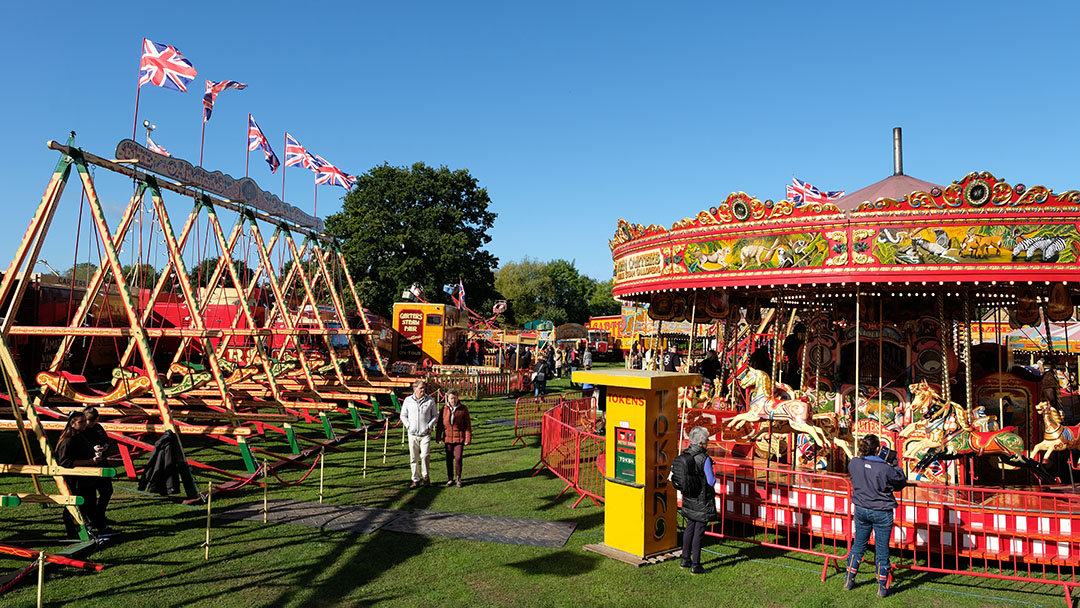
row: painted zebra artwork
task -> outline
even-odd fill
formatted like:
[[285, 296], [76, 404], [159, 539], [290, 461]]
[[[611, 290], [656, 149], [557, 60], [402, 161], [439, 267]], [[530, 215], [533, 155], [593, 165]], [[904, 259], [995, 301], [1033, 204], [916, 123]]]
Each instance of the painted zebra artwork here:
[[1055, 262], [1061, 253], [1067, 246], [1067, 242], [1063, 237], [1053, 236], [1038, 236], [1026, 238], [1019, 234], [1019, 231], [1014, 229], [1014, 236], [1018, 239], [1013, 248], [1012, 259], [1016, 260], [1023, 254], [1025, 261], [1031, 261], [1037, 253], [1041, 253], [1041, 262]]

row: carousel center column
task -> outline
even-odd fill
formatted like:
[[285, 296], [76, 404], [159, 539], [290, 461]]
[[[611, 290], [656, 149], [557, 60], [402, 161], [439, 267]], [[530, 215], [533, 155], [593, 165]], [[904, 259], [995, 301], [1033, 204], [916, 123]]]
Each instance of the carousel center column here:
[[586, 383], [605, 387], [606, 401], [604, 543], [603, 552], [618, 559], [629, 557], [615, 554], [620, 552], [643, 560], [670, 552], [677, 547], [677, 496], [668, 478], [672, 461], [678, 453], [679, 440], [678, 405], [678, 388], [685, 386], [700, 386], [702, 376], [694, 374], [619, 369], [621, 370], [575, 371], [572, 378], [575, 383]]

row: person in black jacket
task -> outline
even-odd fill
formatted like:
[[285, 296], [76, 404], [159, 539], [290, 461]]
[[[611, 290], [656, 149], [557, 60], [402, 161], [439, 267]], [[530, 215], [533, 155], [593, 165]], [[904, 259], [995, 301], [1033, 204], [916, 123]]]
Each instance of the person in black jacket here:
[[[84, 467], [100, 467], [104, 457], [95, 454], [94, 448], [85, 436], [87, 421], [84, 412], [72, 412], [59, 438], [55, 452], [55, 458], [58, 465], [65, 468]], [[72, 494], [83, 498], [83, 503], [79, 508], [84, 520], [96, 531], [105, 529], [104, 513], [98, 509], [95, 490], [95, 477], [85, 476], [65, 475], [63, 479], [68, 486]], [[66, 532], [72, 538], [78, 536], [78, 526], [66, 508], [63, 515]]]
[[897, 505], [894, 493], [906, 486], [906, 478], [901, 468], [896, 463], [894, 451], [890, 457], [890, 463], [878, 456], [881, 451], [879, 438], [874, 433], [861, 436], [858, 445], [859, 456], [850, 461], [848, 467], [852, 489], [852, 499], [855, 506], [854, 521], [855, 528], [854, 537], [849, 556], [847, 573], [844, 589], [849, 590], [853, 588], [859, 565], [867, 546], [872, 529], [874, 533], [876, 565], [878, 585], [878, 596], [884, 598], [888, 595], [887, 583], [889, 572], [889, 544], [894, 523], [894, 512]]
[[691, 445], [683, 452], [693, 455], [694, 462], [693, 473], [704, 477], [700, 492], [695, 496], [682, 495], [681, 513], [686, 520], [686, 525], [683, 537], [681, 567], [690, 568], [691, 574], [701, 574], [705, 572], [700, 563], [701, 543], [706, 524], [717, 517], [714, 486], [716, 482], [711, 459], [706, 451], [710, 433], [704, 427], [698, 426], [691, 429], [688, 434]]
[[538, 356], [534, 371], [533, 378], [534, 396], [540, 396], [546, 394], [546, 382], [550, 371], [550, 367], [545, 357], [542, 354]]
[[[103, 465], [106, 457], [111, 450], [113, 443], [100, 423], [100, 418], [97, 409], [91, 406], [86, 406], [83, 411], [86, 417], [87, 425], [83, 435], [94, 450], [96, 455], [101, 455]], [[94, 490], [97, 494], [97, 508], [100, 513], [101, 521], [111, 526], [116, 524], [105, 515], [109, 503], [113, 494], [113, 484], [111, 478], [105, 477], [98, 478], [88, 478], [93, 480]]]

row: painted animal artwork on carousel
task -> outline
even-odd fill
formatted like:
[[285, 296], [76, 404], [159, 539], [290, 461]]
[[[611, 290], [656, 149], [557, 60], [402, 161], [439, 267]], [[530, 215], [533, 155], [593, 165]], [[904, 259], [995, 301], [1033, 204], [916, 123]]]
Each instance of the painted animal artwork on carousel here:
[[[952, 250], [949, 236], [944, 230], [937, 228], [931, 230], [933, 241], [921, 236], [923, 229], [912, 231], [900, 230], [894, 234], [887, 228], [881, 230], [877, 238], [879, 243], [888, 243], [895, 246], [895, 257], [897, 261], [902, 263], [919, 264], [924, 263], [926, 254], [957, 263], [959, 260], [950, 253]], [[909, 240], [907, 247], [901, 249], [900, 245]]]
[[907, 435], [909, 430], [921, 425], [927, 429], [931, 429], [930, 438], [916, 445], [915, 454], [922, 444], [929, 449], [914, 467], [914, 471], [921, 471], [938, 461], [955, 460], [967, 455], [996, 455], [1002, 468], [1013, 469], [1020, 467], [1031, 469], [1042, 482], [1049, 482], [1055, 479], [1043, 465], [1027, 456], [1023, 440], [1015, 431], [1015, 426], [988, 432], [980, 432], [971, 425], [969, 413], [961, 406], [951, 401], [943, 401], [924, 382], [911, 387], [915, 398], [912, 403], [913, 410], [923, 413], [922, 419], [901, 431], [902, 437]]
[[[1046, 461], [1053, 452], [1069, 450], [1080, 448], [1080, 425], [1066, 426], [1062, 424], [1062, 414], [1045, 400], [1035, 406], [1035, 411], [1043, 417], [1043, 441], [1035, 445], [1030, 452], [1030, 458]], [[1042, 452], [1041, 458], [1037, 455]]]
[[732, 418], [728, 423], [729, 428], [736, 431], [747, 424], [762, 421], [785, 421], [797, 432], [808, 434], [815, 444], [823, 447], [829, 444], [825, 432], [813, 424], [812, 408], [809, 402], [801, 398], [783, 399], [775, 396], [773, 381], [768, 374], [744, 364], [736, 379], [740, 386], [751, 391], [747, 411]]

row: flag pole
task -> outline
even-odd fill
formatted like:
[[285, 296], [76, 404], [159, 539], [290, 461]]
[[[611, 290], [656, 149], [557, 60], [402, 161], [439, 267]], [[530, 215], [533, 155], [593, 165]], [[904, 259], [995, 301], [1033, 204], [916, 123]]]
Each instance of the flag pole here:
[[142, 45], [142, 48], [140, 52], [140, 65], [135, 108], [135, 113], [133, 121], [133, 125], [132, 140], [134, 140], [136, 136], [137, 126], [138, 122], [137, 120], [141, 87], [141, 64], [142, 50], [145, 49], [146, 40], [144, 37]]
[[205, 126], [206, 122], [205, 117], [205, 107], [203, 112], [203, 118], [201, 132], [200, 145], [200, 149], [199, 166], [201, 167], [203, 163], [203, 156], [205, 133]]
[[318, 185], [317, 180], [314, 185], [315, 190], [314, 201], [314, 215], [317, 219], [317, 191], [318, 193], [317, 187]]
[[[249, 177], [249, 169], [250, 151], [248, 143], [248, 136], [246, 133], [245, 138], [246, 162], [245, 163], [245, 177]], [[249, 112], [249, 121], [247, 129], [250, 130], [252, 118]]]
[[[281, 199], [284, 203], [285, 199], [285, 165], [283, 164], [281, 168], [283, 172], [282, 177], [282, 188]], [[285, 153], [287, 145], [287, 131], [285, 137], [283, 141], [283, 154]]]

